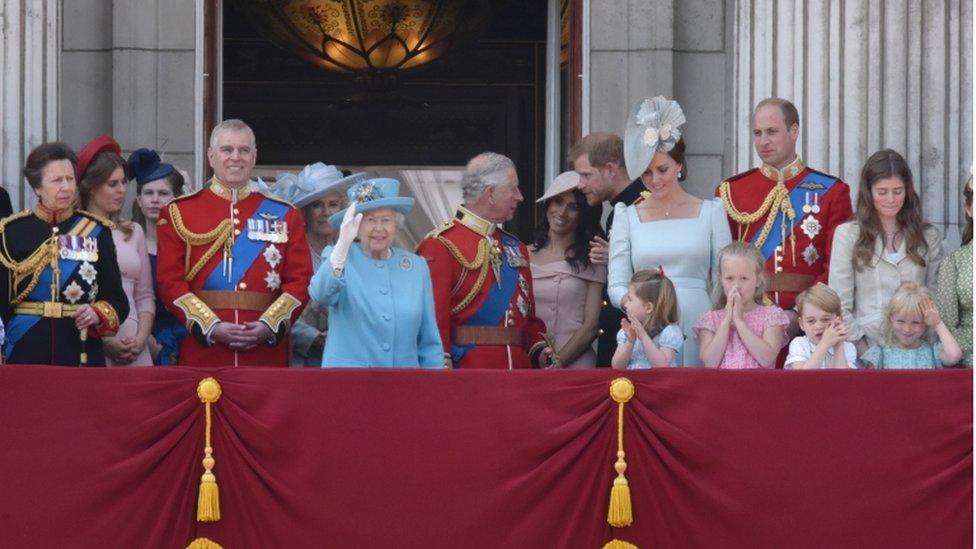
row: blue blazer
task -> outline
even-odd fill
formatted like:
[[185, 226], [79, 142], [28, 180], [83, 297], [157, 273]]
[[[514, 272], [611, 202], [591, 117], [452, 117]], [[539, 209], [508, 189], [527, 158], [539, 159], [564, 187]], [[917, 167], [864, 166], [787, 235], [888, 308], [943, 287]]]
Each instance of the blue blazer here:
[[334, 275], [330, 260], [334, 247], [330, 245], [323, 250], [321, 266], [311, 279], [309, 289], [310, 297], [329, 308], [329, 325], [322, 363], [322, 367], [406, 367], [445, 368], [443, 346], [436, 321], [430, 272], [426, 261], [421, 257], [396, 247], [391, 248], [391, 257], [386, 260], [375, 260], [366, 255], [357, 242], [350, 248], [341, 278]]

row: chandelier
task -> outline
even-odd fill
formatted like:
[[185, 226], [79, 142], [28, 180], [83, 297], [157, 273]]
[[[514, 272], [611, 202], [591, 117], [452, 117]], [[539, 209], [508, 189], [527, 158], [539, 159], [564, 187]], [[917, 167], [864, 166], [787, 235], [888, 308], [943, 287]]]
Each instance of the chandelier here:
[[336, 72], [364, 76], [371, 79], [390, 77], [396, 72], [416, 68], [441, 57], [453, 46], [486, 26], [490, 2], [461, 0], [242, 0], [237, 3], [255, 28], [273, 42], [321, 68]]

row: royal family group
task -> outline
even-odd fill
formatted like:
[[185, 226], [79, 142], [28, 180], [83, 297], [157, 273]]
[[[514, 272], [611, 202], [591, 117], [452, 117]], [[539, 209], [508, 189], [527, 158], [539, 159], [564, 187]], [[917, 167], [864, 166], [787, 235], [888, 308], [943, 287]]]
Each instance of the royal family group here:
[[[352, 174], [319, 162], [277, 177], [271, 185], [251, 179], [259, 148], [253, 131], [242, 120], [224, 120], [211, 133], [207, 156], [214, 175], [199, 191], [188, 192], [184, 175], [151, 149], [137, 149], [125, 158], [113, 137], [100, 135], [77, 153], [63, 143], [43, 143], [29, 154], [22, 174], [37, 197], [35, 209], [15, 213], [0, 199], [0, 304], [5, 363], [71, 366], [235, 366], [616, 369], [672, 367], [826, 369], [972, 367], [972, 174], [962, 187], [967, 217], [961, 247], [946, 257], [941, 234], [924, 217], [913, 173], [900, 153], [886, 148], [865, 159], [855, 191], [844, 181], [806, 165], [797, 153], [801, 116], [789, 100], [769, 97], [755, 106], [750, 123], [759, 166], [722, 181], [708, 199], [686, 192], [685, 116], [678, 102], [654, 96], [636, 104], [620, 133], [592, 133], [571, 146], [567, 160], [571, 169], [552, 180], [538, 203], [540, 219], [529, 244], [502, 228], [524, 202], [514, 162], [502, 154], [487, 151], [469, 159], [460, 182], [462, 198], [453, 217], [427, 235], [413, 252], [394, 244], [416, 202], [395, 179]], [[128, 216], [123, 213], [127, 186], [136, 185], [136, 199]]]

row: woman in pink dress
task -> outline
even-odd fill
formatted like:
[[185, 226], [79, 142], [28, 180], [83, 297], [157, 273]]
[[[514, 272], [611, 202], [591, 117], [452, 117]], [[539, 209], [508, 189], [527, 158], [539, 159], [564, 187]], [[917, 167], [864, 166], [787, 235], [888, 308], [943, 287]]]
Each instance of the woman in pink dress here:
[[589, 257], [589, 242], [596, 236], [604, 236], [599, 225], [600, 213], [598, 208], [587, 205], [584, 195], [576, 187], [580, 177], [575, 171], [569, 171], [558, 176], [539, 200], [543, 205], [544, 214], [536, 229], [535, 242], [529, 249], [537, 314], [545, 323], [549, 334], [553, 340], [558, 362], [552, 366], [567, 368], [591, 368], [596, 366], [596, 355], [591, 345], [598, 334], [598, 323], [603, 287], [606, 282], [606, 267], [590, 263]]
[[147, 344], [152, 329], [155, 313], [155, 306], [150, 266], [144, 233], [141, 227], [133, 222], [120, 220], [119, 215], [124, 203], [127, 178], [125, 172], [126, 164], [120, 153], [120, 146], [110, 136], [101, 136], [88, 144], [78, 156], [91, 158], [83, 173], [78, 173], [78, 190], [82, 208], [94, 214], [108, 219], [115, 223], [112, 233], [125, 292], [129, 302], [129, 316], [121, 322], [116, 336], [102, 339], [107, 366], [152, 366], [153, 362]]

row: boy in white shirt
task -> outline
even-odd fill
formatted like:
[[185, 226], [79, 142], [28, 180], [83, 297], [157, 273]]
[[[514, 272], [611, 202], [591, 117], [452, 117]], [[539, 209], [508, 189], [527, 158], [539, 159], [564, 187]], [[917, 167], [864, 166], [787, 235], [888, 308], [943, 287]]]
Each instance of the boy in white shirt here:
[[841, 303], [838, 294], [828, 286], [819, 283], [798, 294], [795, 307], [798, 314], [799, 324], [805, 335], [794, 338], [790, 344], [784, 367], [790, 369], [831, 369], [856, 368], [856, 347], [851, 343], [846, 341], [847, 328], [841, 317]]

